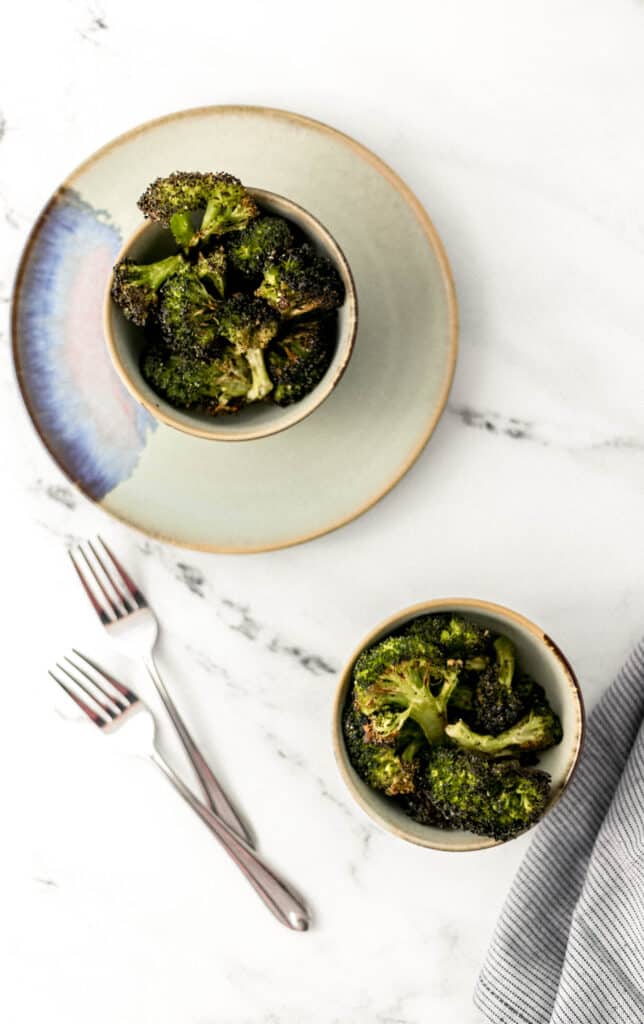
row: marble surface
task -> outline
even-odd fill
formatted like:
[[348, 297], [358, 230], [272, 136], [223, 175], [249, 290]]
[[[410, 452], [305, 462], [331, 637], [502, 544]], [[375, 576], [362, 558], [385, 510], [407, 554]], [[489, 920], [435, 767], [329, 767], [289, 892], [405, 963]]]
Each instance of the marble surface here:
[[[543, 625], [570, 655], [591, 707], [644, 625], [642, 522], [644, 518], [644, 354], [641, 96], [644, 88], [644, 5], [633, 0], [521, 6], [507, 0], [374, 4], [328, 0], [322, 11], [290, 2], [234, 6], [192, 3], [187, 34], [180, 17], [157, 19], [152, 3], [66, 1], [51, 6], [24, 0], [7, 14], [0, 44], [0, 250], [2, 470], [3, 737], [0, 746], [4, 820], [0, 880], [3, 913], [0, 1018], [12, 1024], [49, 1020], [75, 1024], [399, 1024], [476, 1024], [470, 994], [491, 930], [528, 838], [479, 854], [445, 855], [407, 846], [376, 830], [352, 804], [334, 768], [328, 716], [337, 671], [362, 633], [398, 607], [435, 595], [475, 595], [511, 605]], [[205, 556], [161, 546], [107, 520], [62, 478], [35, 437], [17, 395], [10, 359], [7, 316], [15, 264], [34, 217], [64, 175], [101, 143], [139, 122], [174, 109], [217, 102], [257, 103], [299, 110], [354, 135], [395, 167], [424, 201], [444, 239], [455, 273], [462, 320], [460, 361], [448, 409], [423, 457], [389, 497], [351, 526], [300, 548], [251, 557]], [[160, 663], [199, 740], [255, 825], [262, 849], [310, 900], [316, 922], [308, 935], [290, 934], [275, 923], [199, 823], [146, 763], [120, 758], [55, 695], [45, 668], [75, 642], [144, 689], [138, 670], [116, 658], [90, 617], [67, 564], [66, 545], [101, 529], [151, 596], [164, 627]]]

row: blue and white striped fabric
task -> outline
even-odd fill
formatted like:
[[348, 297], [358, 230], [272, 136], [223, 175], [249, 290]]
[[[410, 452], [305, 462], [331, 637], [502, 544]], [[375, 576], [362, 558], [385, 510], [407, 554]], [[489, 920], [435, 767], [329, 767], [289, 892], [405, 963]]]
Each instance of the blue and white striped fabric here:
[[510, 891], [476, 988], [475, 1002], [487, 1020], [496, 1024], [644, 1024], [644, 644], [642, 640], [590, 717], [584, 752], [567, 792], [540, 826]]

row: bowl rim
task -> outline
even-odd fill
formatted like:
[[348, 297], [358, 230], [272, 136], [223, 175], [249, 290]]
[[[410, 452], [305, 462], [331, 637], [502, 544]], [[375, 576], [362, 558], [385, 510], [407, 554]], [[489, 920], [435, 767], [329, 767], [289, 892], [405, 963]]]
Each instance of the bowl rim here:
[[[307, 418], [329, 397], [346, 371], [354, 349], [358, 324], [358, 302], [355, 282], [350, 266], [342, 249], [334, 237], [322, 223], [306, 209], [286, 196], [253, 186], [247, 186], [247, 190], [261, 203], [262, 199], [275, 200], [296, 211], [304, 221], [313, 239], [322, 236], [333, 254], [333, 259], [341, 270], [346, 293], [347, 318], [343, 355], [328, 381], [322, 380], [313, 391], [319, 390], [319, 397], [308, 409], [297, 412], [299, 402], [285, 408], [285, 417], [277, 420], [273, 426], [244, 430], [233, 435], [223, 430], [202, 426], [197, 422], [191, 425], [175, 417], [164, 408], [160, 408], [140, 390], [138, 382], [127, 371], [122, 361], [112, 326], [113, 299], [111, 295], [113, 268], [108, 276], [103, 305], [103, 331], [111, 361], [120, 379], [130, 394], [157, 420], [172, 428], [192, 436], [212, 441], [239, 442], [257, 440], [279, 434]], [[155, 222], [146, 219], [128, 236], [114, 260], [114, 264], [120, 262], [142, 235], [155, 226]], [[289, 417], [288, 410], [294, 410]]]
[[[577, 767], [584, 740], [586, 722], [583, 695], [576, 675], [569, 661], [559, 647], [544, 630], [522, 614], [503, 605], [482, 599], [451, 597], [433, 599], [408, 606], [390, 615], [373, 628], [355, 648], [341, 669], [332, 704], [332, 741], [335, 760], [341, 776], [353, 798], [367, 816], [384, 830], [401, 839], [418, 846], [439, 851], [453, 853], [476, 851], [504, 845], [511, 840], [496, 840], [489, 837], [470, 835], [457, 847], [413, 834], [385, 819], [362, 795], [355, 783], [342, 731], [342, 714], [355, 662], [361, 653], [375, 642], [388, 630], [392, 630], [421, 614], [449, 610], [451, 605], [489, 613], [509, 620], [522, 630], [527, 631], [546, 647], [558, 661], [568, 685], [568, 691], [575, 703], [577, 715], [575, 743], [564, 777], [539, 821], [545, 818], [564, 793]], [[528, 829], [518, 835], [527, 835]]]

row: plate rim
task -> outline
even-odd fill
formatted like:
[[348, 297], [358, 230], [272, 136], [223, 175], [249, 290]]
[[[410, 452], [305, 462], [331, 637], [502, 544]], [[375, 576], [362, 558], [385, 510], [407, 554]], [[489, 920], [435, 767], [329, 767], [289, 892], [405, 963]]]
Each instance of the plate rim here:
[[[12, 287], [10, 321], [12, 359], [20, 394], [32, 426], [49, 455], [68, 481], [90, 502], [115, 520], [150, 538], [187, 550], [223, 554], [254, 554], [285, 549], [302, 544], [333, 532], [357, 519], [390, 493], [416, 462], [432, 436], [444, 411], [454, 378], [458, 352], [459, 314], [453, 275], [442, 240], [429, 215], [415, 193], [393, 169], [370, 149], [349, 135], [323, 122], [298, 113], [280, 108], [240, 104], [214, 104], [181, 109], [143, 122], [111, 139], [74, 168], [58, 186], [39, 213], [24, 243]], [[81, 483], [68, 472], [52, 449], [38, 423], [27, 393], [18, 350], [18, 311], [23, 279], [33, 246], [38, 238], [44, 221], [65, 190], [71, 188], [78, 177], [112, 150], [125, 144], [132, 139], [161, 125], [189, 117], [218, 114], [253, 115], [289, 121], [330, 136], [349, 148], [379, 173], [398, 192], [411, 208], [436, 256], [447, 299], [449, 346], [446, 367], [438, 401], [419, 441], [391, 479], [375, 494], [348, 515], [320, 529], [276, 543], [243, 546], [188, 542], [154, 530], [148, 530], [109, 508], [86, 492]]]

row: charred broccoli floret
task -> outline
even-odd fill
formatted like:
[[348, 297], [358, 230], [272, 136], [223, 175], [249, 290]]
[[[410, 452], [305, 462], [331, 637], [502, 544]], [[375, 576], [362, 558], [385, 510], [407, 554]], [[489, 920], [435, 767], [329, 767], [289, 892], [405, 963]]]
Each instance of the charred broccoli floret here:
[[310, 245], [305, 245], [266, 265], [262, 282], [254, 294], [264, 299], [285, 319], [309, 313], [330, 311], [340, 306], [344, 300], [344, 286], [336, 269], [329, 259], [316, 255]]
[[266, 396], [271, 390], [273, 385], [267, 372], [264, 357], [264, 350], [278, 331], [278, 320], [271, 308], [261, 300], [242, 294], [238, 294], [233, 296], [223, 304], [219, 317], [219, 333], [228, 340], [237, 352], [245, 357], [250, 366], [253, 382], [247, 397], [249, 402], [258, 400]]
[[457, 660], [445, 660], [436, 648], [417, 637], [389, 637], [365, 652], [359, 657], [354, 670], [354, 690], [356, 707], [363, 715], [372, 716], [385, 712], [396, 712], [385, 719], [391, 732], [400, 730], [409, 717], [419, 725], [429, 743], [439, 743], [443, 740], [448, 701], [458, 682], [461, 662]]
[[451, 827], [460, 828], [501, 840], [509, 839], [533, 825], [544, 813], [550, 793], [550, 779], [546, 772], [519, 767], [517, 762], [491, 760], [479, 753], [452, 747], [440, 747], [432, 751], [422, 784], [426, 797]]
[[180, 271], [168, 279], [160, 290], [157, 317], [163, 342], [172, 351], [185, 354], [192, 353], [199, 357], [205, 353], [218, 335], [218, 317], [221, 304], [203, 285], [192, 266], [185, 264]]
[[495, 662], [491, 664], [480, 673], [475, 692], [475, 722], [477, 730], [487, 734], [496, 735], [509, 728], [517, 722], [526, 708], [525, 693], [515, 685], [515, 668], [516, 662], [514, 645], [507, 637], [499, 636], [494, 641]]
[[496, 736], [481, 734], [474, 731], [462, 720], [447, 726], [445, 731], [448, 737], [465, 749], [478, 751], [491, 756], [516, 756], [519, 751], [545, 750], [559, 743], [562, 737], [562, 730], [559, 718], [550, 707], [547, 706], [538, 710], [532, 710], [514, 725]]
[[172, 404], [184, 408], [200, 406], [213, 415], [222, 411], [233, 412], [242, 407], [251, 384], [251, 375], [246, 361], [229, 349], [225, 350], [215, 358], [198, 360], [184, 353], [172, 353], [160, 346], [148, 350], [143, 358], [141, 368], [144, 377], [152, 387]]
[[414, 789], [418, 768], [416, 741], [412, 739], [399, 755], [391, 746], [373, 744], [365, 738], [365, 720], [353, 706], [348, 706], [344, 711], [343, 726], [344, 736], [351, 763], [362, 779], [372, 788], [382, 791], [390, 796], [411, 793]]
[[[138, 201], [139, 207], [146, 217], [170, 227], [179, 245], [188, 248], [215, 235], [219, 235], [244, 228], [260, 211], [252, 197], [237, 178], [227, 173], [175, 172], [168, 176], [158, 178], [150, 184]], [[199, 210], [204, 210], [199, 230], [194, 230], [192, 214]]]
[[280, 258], [294, 246], [294, 236], [288, 224], [282, 217], [260, 216], [254, 220], [238, 235], [231, 237], [228, 244], [228, 251], [231, 263], [241, 272], [248, 275], [255, 275], [261, 273], [267, 264]]
[[272, 400], [283, 407], [300, 400], [318, 384], [328, 369], [332, 354], [326, 325], [318, 322], [306, 322], [295, 326], [290, 332], [276, 340], [271, 346], [267, 354], [268, 372], [275, 386], [272, 395]]
[[441, 647], [449, 655], [461, 657], [487, 656], [490, 651], [491, 637], [489, 629], [457, 615], [438, 613], [416, 618], [406, 627], [405, 632], [409, 635], [417, 635]]
[[195, 267], [198, 278], [211, 284], [221, 299], [225, 296], [226, 282], [227, 259], [225, 250], [223, 246], [219, 246], [207, 255], [200, 252]]
[[114, 267], [113, 280], [111, 292], [113, 298], [127, 318], [139, 326], [144, 326], [150, 313], [157, 303], [159, 289], [170, 276], [176, 273], [185, 265], [180, 253], [150, 264], [140, 264], [129, 258], [124, 259]]
[[399, 802], [409, 816], [420, 824], [445, 828], [451, 827], [431, 798], [426, 786], [418, 783], [418, 779], [422, 777], [419, 773], [416, 777], [414, 790], [401, 796]]

